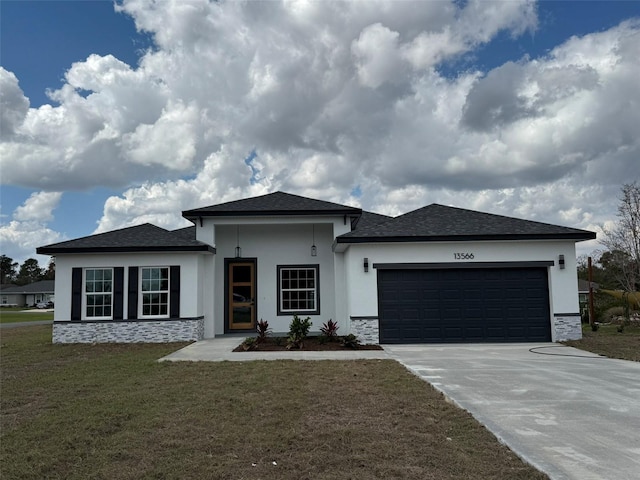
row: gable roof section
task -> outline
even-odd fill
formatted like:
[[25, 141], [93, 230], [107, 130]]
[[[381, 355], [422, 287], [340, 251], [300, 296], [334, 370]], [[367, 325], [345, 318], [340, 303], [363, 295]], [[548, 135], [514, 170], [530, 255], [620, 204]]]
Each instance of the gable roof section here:
[[1, 290], [3, 294], [22, 294], [45, 293], [53, 293], [55, 281], [53, 280], [44, 280], [40, 281], [34, 282], [33, 283], [21, 286], [11, 285], [13, 286]]
[[586, 240], [595, 238], [595, 233], [588, 231], [491, 214], [436, 204], [432, 204], [386, 221], [357, 227], [354, 231], [337, 237], [337, 243], [350, 243], [452, 241], [495, 240], [556, 239]]
[[39, 254], [90, 253], [161, 252], [188, 252], [207, 251], [215, 253], [215, 248], [195, 240], [195, 227], [189, 227], [173, 231], [169, 231], [146, 222], [145, 224], [94, 235], [41, 247], [35, 251]]
[[238, 200], [182, 212], [183, 217], [190, 219], [201, 217], [257, 216], [295, 216], [305, 215], [309, 216], [318, 215], [343, 215], [356, 216], [362, 213], [361, 209], [338, 204], [304, 197], [278, 191], [270, 194]]
[[352, 231], [359, 229], [363, 229], [371, 227], [393, 219], [393, 217], [381, 214], [366, 211], [362, 211], [361, 216], [356, 218], [352, 221]]

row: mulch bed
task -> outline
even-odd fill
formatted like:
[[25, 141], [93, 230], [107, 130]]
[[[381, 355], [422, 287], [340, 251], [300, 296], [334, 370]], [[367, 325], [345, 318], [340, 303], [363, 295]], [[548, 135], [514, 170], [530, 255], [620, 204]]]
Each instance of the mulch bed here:
[[[353, 349], [341, 346], [340, 340], [338, 338], [336, 341], [321, 343], [318, 337], [309, 337], [304, 341], [302, 351], [325, 351], [348, 350], [383, 350], [379, 345], [360, 345]], [[301, 351], [297, 349], [286, 350], [287, 341], [285, 337], [269, 337], [264, 341], [259, 343], [256, 348], [248, 351], [294, 351]], [[245, 352], [244, 348], [240, 345], [234, 349], [233, 352]]]

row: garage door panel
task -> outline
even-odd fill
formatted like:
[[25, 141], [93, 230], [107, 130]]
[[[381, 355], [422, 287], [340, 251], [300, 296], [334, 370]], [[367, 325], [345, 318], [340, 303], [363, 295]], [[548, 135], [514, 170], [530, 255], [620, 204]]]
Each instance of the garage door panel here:
[[547, 271], [543, 268], [489, 268], [483, 269], [417, 270], [379, 270], [379, 281], [380, 338], [382, 343], [404, 343], [542, 341], [550, 341], [550, 322]]

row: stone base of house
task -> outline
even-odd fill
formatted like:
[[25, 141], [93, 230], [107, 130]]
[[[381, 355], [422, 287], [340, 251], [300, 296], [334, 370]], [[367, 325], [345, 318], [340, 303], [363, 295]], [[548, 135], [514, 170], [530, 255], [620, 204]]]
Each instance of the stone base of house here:
[[204, 334], [204, 318], [199, 318], [187, 319], [150, 320], [96, 321], [67, 322], [63, 321], [53, 322], [53, 344], [68, 343], [162, 343], [203, 340]]
[[350, 317], [350, 333], [354, 334], [359, 339], [360, 343], [365, 345], [374, 344], [379, 344], [379, 322], [377, 317]]
[[554, 341], [559, 342], [569, 340], [580, 340], [582, 337], [581, 318], [579, 313], [574, 314], [555, 314], [552, 322], [552, 326], [554, 333]]

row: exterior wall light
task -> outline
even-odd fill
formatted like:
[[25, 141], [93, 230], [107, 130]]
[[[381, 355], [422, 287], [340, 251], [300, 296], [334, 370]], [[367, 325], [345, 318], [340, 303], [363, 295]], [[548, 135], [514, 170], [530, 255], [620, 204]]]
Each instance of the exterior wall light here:
[[559, 268], [561, 269], [565, 269], [565, 258], [563, 254], [559, 255]]
[[369, 270], [369, 259], [366, 257], [365, 256], [363, 264], [364, 271], [366, 274]]
[[242, 253], [241, 248], [239, 244], [239, 224], [237, 227], [237, 245], [235, 248], [235, 256], [236, 258], [240, 258], [242, 257]]
[[311, 256], [315, 257], [316, 255], [317, 257], [317, 248], [315, 244], [315, 225], [312, 225], [312, 237]]

